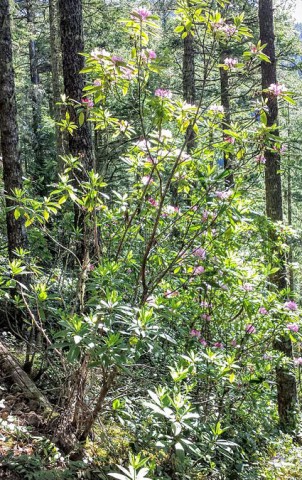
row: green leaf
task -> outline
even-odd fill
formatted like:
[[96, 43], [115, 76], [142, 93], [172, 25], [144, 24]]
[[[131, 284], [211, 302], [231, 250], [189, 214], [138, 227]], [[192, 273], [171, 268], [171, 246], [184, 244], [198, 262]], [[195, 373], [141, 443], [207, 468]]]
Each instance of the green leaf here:
[[84, 113], [81, 111], [79, 115], [79, 124], [80, 128], [84, 123], [85, 119]]

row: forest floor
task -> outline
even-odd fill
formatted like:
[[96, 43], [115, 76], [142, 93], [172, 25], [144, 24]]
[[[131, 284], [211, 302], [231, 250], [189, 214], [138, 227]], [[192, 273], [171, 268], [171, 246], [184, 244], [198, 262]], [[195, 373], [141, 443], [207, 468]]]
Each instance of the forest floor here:
[[[47, 421], [39, 411], [36, 402], [26, 400], [18, 388], [0, 374], [0, 479], [17, 480], [65, 480], [73, 479], [104, 480], [109, 479], [108, 474], [114, 467], [118, 459], [127, 461], [127, 453], [129, 449], [129, 440], [119, 425], [101, 425], [104, 429], [103, 435], [95, 435], [93, 439], [88, 441], [85, 450], [85, 457], [80, 461], [71, 461], [61, 453], [51, 440], [48, 434], [46, 425]], [[302, 480], [302, 446], [295, 443], [289, 435], [277, 435], [269, 440], [261, 459], [251, 462], [251, 471], [235, 477], [239, 480]], [[202, 475], [193, 480], [228, 480], [228, 477], [215, 476], [211, 474], [206, 476]], [[106, 443], [106, 439], [111, 437], [111, 445]]]

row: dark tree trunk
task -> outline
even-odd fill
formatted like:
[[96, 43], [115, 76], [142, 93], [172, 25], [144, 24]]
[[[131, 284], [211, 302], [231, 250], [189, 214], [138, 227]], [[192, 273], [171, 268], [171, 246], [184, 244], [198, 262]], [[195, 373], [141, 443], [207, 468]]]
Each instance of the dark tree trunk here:
[[[222, 123], [222, 129], [229, 129], [231, 122], [230, 103], [229, 80], [229, 73], [227, 69], [220, 68], [220, 77], [221, 99], [221, 104], [224, 110], [224, 119]], [[226, 179], [226, 186], [234, 186], [234, 177], [232, 171], [232, 157], [230, 153], [223, 152], [225, 153], [223, 158], [224, 162], [224, 169], [230, 171], [230, 173]], [[227, 56], [227, 52], [224, 50], [222, 50], [220, 56], [220, 63], [224, 65], [224, 61]], [[226, 138], [229, 135], [225, 135]]]
[[[3, 159], [3, 172], [4, 188], [7, 195], [12, 195], [14, 190], [22, 188], [22, 174], [18, 144], [17, 107], [16, 108], [15, 87], [12, 53], [12, 45], [10, 23], [9, 0], [0, 0], [0, 125], [1, 147]], [[26, 246], [26, 234], [22, 219], [16, 219], [13, 211], [7, 211], [6, 216], [9, 258], [12, 260], [15, 256], [14, 251], [19, 248]], [[14, 205], [15, 201], [6, 198], [6, 206], [9, 208]]]
[[[84, 68], [84, 57], [79, 54], [84, 52], [84, 46], [82, 16], [82, 0], [59, 0], [60, 23], [61, 29], [61, 38], [63, 62], [63, 73], [65, 92], [66, 96], [72, 100], [80, 104], [83, 95], [84, 81], [83, 75], [79, 73]], [[82, 161], [83, 171], [78, 180], [83, 181], [87, 179], [86, 172], [94, 168], [93, 155], [92, 138], [89, 123], [85, 122], [82, 126], [77, 128], [72, 135], [69, 135], [69, 151], [75, 157], [79, 157]], [[77, 251], [77, 255], [81, 263], [87, 263], [89, 256], [88, 238], [91, 237], [87, 228], [84, 214], [76, 206], [75, 211], [75, 224], [82, 232], [82, 240]], [[70, 107], [70, 120], [77, 124], [77, 118], [75, 108]]]
[[[62, 72], [61, 50], [60, 39], [59, 17], [58, 6], [58, 0], [49, 0], [49, 15], [50, 37], [51, 60], [52, 80], [52, 109], [54, 113], [54, 118], [57, 124], [60, 121], [62, 114], [60, 106], [56, 104], [60, 101], [60, 96], [62, 92], [61, 84]], [[60, 156], [64, 155], [64, 138], [63, 131], [62, 133], [57, 125], [56, 128], [56, 149], [58, 170], [60, 170], [61, 164]]]
[[[84, 67], [84, 57], [79, 54], [84, 52], [84, 46], [82, 20], [82, 0], [59, 0], [62, 50], [63, 60], [63, 72], [65, 92], [68, 97], [73, 100], [80, 103], [83, 95], [84, 81], [83, 75], [79, 73]], [[72, 155], [82, 158], [84, 168], [90, 170], [93, 168], [92, 141], [91, 131], [87, 122], [84, 122], [83, 126], [78, 128], [73, 134], [69, 136], [69, 148]], [[77, 123], [75, 109], [70, 110], [71, 120]]]
[[[274, 26], [273, 7], [273, 0], [259, 0], [259, 16], [260, 36], [262, 44], [266, 44], [264, 52], [270, 59], [270, 63], [266, 62], [262, 62], [261, 66], [262, 76], [262, 88], [266, 89], [272, 84], [277, 84]], [[282, 190], [280, 170], [280, 154], [272, 149], [267, 149], [265, 153], [266, 160], [265, 173], [266, 208], [267, 215], [273, 222], [283, 221], [282, 200]], [[279, 417], [281, 426], [287, 430], [292, 430], [295, 426], [295, 411], [297, 407], [297, 397], [296, 380], [294, 374], [286, 367], [281, 366], [277, 368], [277, 388]], [[277, 125], [278, 121], [278, 103], [277, 96], [267, 93], [262, 94], [267, 101], [268, 112], [267, 113], [267, 126]], [[280, 259], [281, 267], [279, 271], [273, 276], [272, 280], [276, 287], [281, 291], [287, 287], [286, 275], [286, 271], [283, 259]], [[281, 337], [276, 344], [276, 348], [287, 357], [293, 359], [293, 354], [291, 341], [285, 337]], [[271, 234], [272, 245], [276, 239], [273, 231]], [[277, 129], [273, 132], [277, 137], [278, 131]]]
[[[194, 38], [190, 32], [184, 39], [183, 69], [183, 97], [186, 102], [190, 104], [194, 105], [196, 100], [195, 75], [195, 69], [194, 46]], [[186, 136], [187, 144], [187, 151], [190, 152], [195, 146], [196, 135], [191, 125], [187, 130]]]

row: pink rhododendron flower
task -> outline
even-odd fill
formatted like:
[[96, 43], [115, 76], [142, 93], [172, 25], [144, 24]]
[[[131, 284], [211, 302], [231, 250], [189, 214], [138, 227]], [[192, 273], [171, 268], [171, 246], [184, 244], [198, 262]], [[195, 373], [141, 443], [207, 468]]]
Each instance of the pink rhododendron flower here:
[[89, 271], [93, 271], [95, 268], [95, 266], [93, 264], [89, 263], [87, 267], [87, 268]]
[[207, 346], [207, 342], [204, 338], [200, 338], [202, 339], [199, 339], [199, 341], [203, 346]]
[[172, 92], [170, 90], [164, 89], [156, 89], [154, 95], [158, 97], [171, 99], [172, 97]]
[[262, 314], [263, 315], [267, 315], [268, 313], [268, 312], [265, 307], [260, 307], [258, 311], [258, 313]]
[[201, 333], [199, 330], [193, 329], [192, 329], [190, 333], [191, 337], [192, 336], [200, 337]]
[[211, 304], [204, 300], [205, 301], [201, 301], [200, 305], [203, 307], [207, 308], [211, 308], [212, 306], [212, 304]]
[[142, 150], [148, 150], [151, 146], [149, 142], [145, 139], [143, 139], [139, 140], [136, 144], [136, 146]]
[[242, 287], [244, 289], [242, 290], [249, 291], [253, 291], [253, 285], [249, 283], [244, 283]]
[[224, 108], [223, 106], [214, 104], [209, 107], [209, 111], [214, 113], [217, 114], [223, 114], [224, 112]]
[[224, 347], [224, 345], [220, 342], [216, 342], [212, 345], [214, 346], [212, 347], [219, 348], [223, 349]]
[[258, 51], [258, 49], [256, 45], [251, 45], [250, 49], [251, 53], [256, 54]]
[[195, 268], [194, 266], [193, 275], [198, 275], [203, 274], [205, 270], [203, 266], [196, 266]]
[[297, 332], [299, 331], [299, 325], [294, 323], [291, 323], [287, 324], [287, 327], [290, 331]]
[[237, 341], [234, 339], [232, 339], [230, 343], [232, 345], [230, 346], [236, 347], [237, 345]]
[[285, 308], [291, 311], [296, 311], [298, 309], [298, 305], [294, 301], [290, 300], [286, 302], [285, 301], [284, 306]]
[[91, 99], [87, 98], [82, 98], [81, 102], [83, 103], [81, 104], [88, 106], [86, 107], [92, 108], [94, 106], [94, 102]]
[[221, 19], [217, 22], [211, 22], [211, 26], [214, 32], [220, 32], [224, 34], [228, 37], [232, 37], [237, 31], [237, 28], [233, 25], [226, 24], [224, 20], [222, 19]]
[[157, 201], [151, 197], [148, 199], [148, 201], [152, 206], [156, 207], [160, 206], [159, 205], [158, 201]]
[[233, 25], [226, 25], [223, 30], [224, 30], [224, 32], [228, 37], [232, 37], [237, 32], [237, 28]]
[[228, 199], [232, 194], [232, 191], [230, 190], [228, 191], [216, 191], [215, 194], [216, 197], [222, 200]]
[[157, 57], [157, 55], [155, 51], [151, 50], [147, 50], [148, 58], [151, 59], [156, 59]]
[[206, 250], [204, 248], [200, 247], [199, 247], [194, 250], [193, 251], [193, 255], [194, 255], [202, 259], [205, 259], [206, 257]]
[[258, 154], [255, 158], [256, 163], [260, 164], [264, 164], [266, 163], [266, 159], [264, 155], [260, 154], [259, 156]]
[[276, 83], [277, 84], [271, 84], [268, 89], [272, 95], [277, 96], [278, 96], [285, 92], [286, 91], [286, 87], [284, 85]]
[[114, 55], [114, 56], [111, 57], [112, 62], [115, 63], [123, 63], [125, 62], [123, 58], [119, 56]]
[[142, 7], [133, 11], [131, 17], [133, 18], [131, 19], [137, 20], [137, 18], [138, 16], [140, 20], [143, 21], [147, 20], [152, 14], [149, 10], [144, 7]]
[[246, 325], [246, 326], [245, 330], [247, 334], [252, 334], [256, 332], [256, 328], [251, 324], [250, 324]]
[[234, 58], [226, 58], [225, 57], [224, 64], [230, 68], [234, 68], [238, 63], [238, 60]]
[[146, 186], [147, 185], [153, 183], [154, 183], [154, 181], [151, 176], [143, 176], [141, 180], [142, 184]]
[[225, 142], [232, 144], [236, 143], [235, 142], [235, 138], [231, 137], [226, 137], [225, 140]]
[[302, 365], [302, 357], [298, 357], [294, 358], [294, 364], [298, 366]]
[[123, 72], [122, 78], [123, 78], [127, 80], [131, 80], [133, 76], [133, 72], [130, 68], [126, 67], [122, 67], [120, 68], [121, 72]]
[[207, 210], [204, 210], [202, 214], [202, 222], [206, 222], [209, 216], [209, 214]]
[[265, 354], [263, 356], [264, 361], [265, 360], [272, 360], [273, 358], [271, 355]]
[[94, 80], [94, 82], [93, 82], [95, 86], [101, 86], [101, 81], [99, 80]]

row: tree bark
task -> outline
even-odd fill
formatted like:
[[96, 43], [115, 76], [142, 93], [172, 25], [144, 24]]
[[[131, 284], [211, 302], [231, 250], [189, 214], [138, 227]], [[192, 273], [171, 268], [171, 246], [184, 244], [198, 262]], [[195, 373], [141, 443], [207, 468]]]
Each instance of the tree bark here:
[[[0, 0], [0, 125], [1, 147], [3, 159], [3, 177], [5, 193], [12, 196], [14, 189], [22, 189], [22, 174], [18, 142], [17, 110], [15, 92], [15, 87], [12, 52], [12, 44], [10, 22], [9, 0]], [[27, 242], [23, 219], [16, 219], [12, 210], [7, 210], [6, 217], [8, 244], [8, 251], [10, 260], [14, 259], [16, 249], [26, 246]], [[6, 207], [9, 209], [15, 205], [15, 202], [6, 197]]]
[[40, 407], [48, 411], [52, 410], [52, 406], [43, 394], [39, 390], [34, 383], [21, 367], [17, 361], [8, 351], [4, 344], [0, 341], [0, 367], [2, 372], [14, 381], [14, 383], [18, 385], [22, 391], [23, 395], [29, 400], [33, 400], [37, 402]]
[[[183, 67], [183, 97], [186, 102], [190, 104], [194, 105], [196, 100], [195, 73], [194, 43], [194, 37], [189, 31], [188, 34], [184, 39]], [[196, 139], [196, 135], [192, 127], [189, 126], [186, 133], [187, 147], [188, 154], [195, 147]]]
[[[58, 123], [61, 119], [62, 112], [61, 111], [61, 107], [56, 103], [60, 102], [60, 96], [63, 90], [61, 85], [62, 71], [62, 65], [60, 41], [59, 15], [58, 6], [58, 0], [49, 0], [49, 16], [50, 38], [51, 61], [52, 79], [52, 98], [54, 117], [55, 122]], [[64, 136], [59, 127], [56, 124], [56, 149], [58, 170], [60, 170], [62, 162], [60, 156], [64, 155]]]
[[[60, 23], [63, 64], [63, 72], [65, 93], [68, 98], [80, 104], [82, 99], [84, 84], [84, 80], [83, 75], [79, 73], [84, 67], [84, 57], [80, 55], [84, 50], [83, 28], [82, 15], [82, 0], [59, 0]], [[73, 131], [73, 135], [69, 135], [69, 151], [75, 157], [81, 158], [83, 170], [79, 177], [79, 182], [87, 180], [87, 172], [94, 168], [92, 138], [90, 128], [87, 122], [84, 122], [82, 126]], [[88, 237], [90, 237], [83, 212], [75, 205], [75, 227], [82, 230], [82, 240], [77, 250], [77, 255], [82, 264], [88, 262], [89, 252]], [[71, 107], [69, 112], [71, 121], [77, 124], [77, 118], [75, 108]]]
[[[272, 0], [259, 0], [259, 15], [260, 37], [262, 44], [266, 44], [264, 52], [270, 59], [270, 63], [266, 62], [261, 62], [262, 80], [262, 87], [265, 91], [272, 84], [276, 84], [277, 80], [274, 27], [273, 4]], [[271, 149], [266, 149], [265, 182], [266, 208], [267, 216], [274, 222], [283, 221], [282, 197], [282, 190], [280, 170], [280, 153]], [[279, 366], [276, 371], [278, 406], [280, 425], [286, 430], [292, 430], [295, 426], [297, 402], [297, 395], [296, 380], [294, 374], [287, 367]], [[278, 124], [278, 103], [277, 96], [269, 93], [263, 93], [264, 100], [267, 100], [267, 123], [268, 127]], [[284, 258], [280, 258], [280, 270], [272, 276], [272, 281], [280, 291], [284, 290], [287, 286]], [[285, 337], [281, 337], [276, 343], [276, 348], [286, 357], [292, 360], [293, 354], [291, 341]], [[271, 234], [272, 245], [276, 242], [274, 230]], [[273, 134], [278, 136], [278, 131], [277, 127]]]
[[33, 176], [34, 180], [39, 180], [36, 183], [36, 188], [39, 194], [43, 196], [46, 195], [46, 187], [45, 182], [41, 181], [44, 176], [44, 169], [45, 163], [41, 133], [41, 105], [40, 82], [40, 77], [38, 69], [38, 57], [37, 46], [35, 38], [35, 12], [32, 0], [26, 0], [26, 16], [28, 28], [31, 34], [28, 46], [29, 56], [29, 69], [31, 85], [32, 124], [32, 148], [34, 156]]

